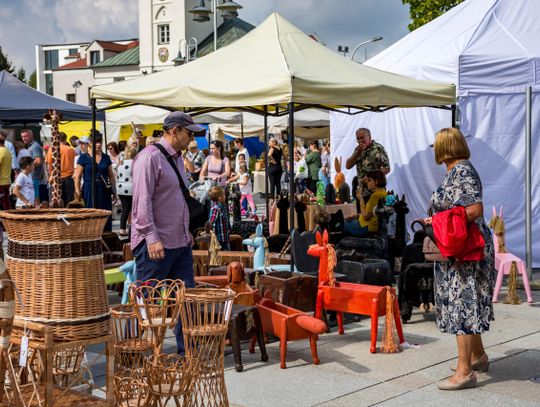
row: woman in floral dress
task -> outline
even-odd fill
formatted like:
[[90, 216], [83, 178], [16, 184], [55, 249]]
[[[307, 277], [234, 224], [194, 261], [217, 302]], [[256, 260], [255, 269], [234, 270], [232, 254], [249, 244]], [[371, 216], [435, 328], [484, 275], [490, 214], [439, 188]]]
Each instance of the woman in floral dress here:
[[[435, 263], [435, 294], [437, 325], [442, 332], [456, 335], [458, 351], [458, 362], [454, 375], [439, 384], [440, 390], [458, 390], [477, 386], [475, 371], [488, 371], [489, 361], [483, 346], [481, 334], [489, 330], [490, 321], [494, 320], [492, 301], [493, 288], [496, 274], [494, 264], [494, 247], [490, 231], [483, 217], [482, 186], [478, 173], [469, 160], [470, 154], [466, 141], [462, 133], [457, 128], [445, 128], [437, 133], [434, 148], [436, 162], [440, 165], [444, 163], [447, 169], [447, 174], [431, 199], [431, 205], [434, 214], [459, 206], [465, 207], [468, 222], [476, 223], [485, 240], [484, 259], [480, 261], [472, 261], [458, 262], [454, 260]], [[425, 222], [430, 223], [432, 218], [427, 218]]]

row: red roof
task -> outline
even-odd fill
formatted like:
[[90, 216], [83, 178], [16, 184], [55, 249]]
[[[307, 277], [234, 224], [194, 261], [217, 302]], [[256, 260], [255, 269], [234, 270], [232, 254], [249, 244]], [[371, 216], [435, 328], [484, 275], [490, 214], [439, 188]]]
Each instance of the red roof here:
[[127, 50], [127, 45], [124, 45], [108, 41], [96, 40], [97, 43], [105, 50], [115, 52], [122, 52], [126, 50]]
[[87, 59], [79, 59], [77, 60], [64, 65], [57, 67], [56, 69], [62, 70], [63, 69], [75, 69], [84, 68], [88, 66], [86, 60]]

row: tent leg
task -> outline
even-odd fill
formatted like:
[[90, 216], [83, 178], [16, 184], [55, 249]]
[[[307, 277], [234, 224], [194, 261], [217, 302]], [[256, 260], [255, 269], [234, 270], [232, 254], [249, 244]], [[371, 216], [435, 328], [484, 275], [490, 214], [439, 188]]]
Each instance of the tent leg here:
[[91, 101], [92, 115], [92, 171], [91, 194], [92, 208], [96, 208], [96, 163], [95, 159], [96, 155], [96, 145], [95, 141], [96, 131], [96, 99], [92, 97]]
[[105, 120], [101, 123], [103, 123], [103, 129], [104, 141], [104, 145], [107, 146], [108, 142], [107, 135], [107, 131], [106, 120]]
[[[268, 170], [268, 161], [266, 156], [265, 158], [265, 178], [264, 176], [265, 182], [265, 196], [266, 220], [270, 225], [269, 206], [269, 193]], [[264, 106], [264, 139], [265, 151], [268, 152], [268, 106]], [[266, 155], [267, 157], [267, 152]]]
[[452, 127], [456, 128], [457, 126], [457, 107], [455, 104], [451, 106], [452, 116]]
[[532, 87], [526, 87], [526, 105], [525, 142], [525, 155], [526, 159], [525, 168], [525, 204], [526, 210], [525, 214], [526, 218], [526, 268], [530, 279], [532, 279], [532, 208], [531, 204], [532, 190], [532, 176], [531, 172], [532, 158], [531, 142], [532, 134]]
[[[294, 104], [295, 103], [291, 102], [288, 104], [289, 114], [289, 130], [288, 143], [289, 149], [289, 185], [290, 219], [290, 233], [294, 228], [294, 217], [295, 209], [294, 211], [295, 195], [294, 170]], [[294, 260], [291, 254], [291, 272], [295, 271], [294, 270]]]

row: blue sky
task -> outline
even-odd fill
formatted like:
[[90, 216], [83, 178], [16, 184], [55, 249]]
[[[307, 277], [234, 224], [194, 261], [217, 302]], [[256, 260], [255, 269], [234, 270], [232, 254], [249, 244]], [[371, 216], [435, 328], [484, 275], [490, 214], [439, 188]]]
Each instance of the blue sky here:
[[[17, 68], [23, 66], [29, 75], [35, 68], [35, 44], [41, 44], [90, 41], [94, 39], [109, 40], [138, 37], [137, 0], [0, 0], [0, 45], [8, 57]], [[408, 33], [407, 25], [409, 24], [408, 7], [403, 5], [401, 0], [235, 0], [244, 7], [238, 16], [257, 26], [261, 22], [273, 11], [277, 11], [306, 33], [316, 33], [329, 48], [336, 50], [338, 45], [346, 45], [352, 50], [356, 44], [376, 36], [384, 36], [383, 40], [368, 46], [368, 57], [374, 55]], [[363, 51], [356, 54], [355, 60], [363, 61], [365, 55]]]

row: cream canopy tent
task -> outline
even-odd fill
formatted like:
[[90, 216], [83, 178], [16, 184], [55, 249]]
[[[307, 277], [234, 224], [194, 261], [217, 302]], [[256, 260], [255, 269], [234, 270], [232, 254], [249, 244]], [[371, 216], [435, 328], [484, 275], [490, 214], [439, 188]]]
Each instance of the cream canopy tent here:
[[[289, 113], [289, 149], [293, 151], [294, 135], [294, 112], [314, 107], [331, 110], [341, 108], [352, 114], [363, 111], [383, 111], [397, 106], [408, 107], [452, 105], [455, 100], [455, 87], [451, 84], [417, 80], [361, 65], [340, 56], [305, 34], [275, 12], [259, 26], [235, 42], [208, 55], [184, 65], [136, 79], [97, 86], [91, 89], [91, 97], [123, 101], [185, 111], [194, 114], [205, 113], [215, 110], [247, 110], [265, 115], [265, 130], [267, 114], [278, 116]], [[290, 205], [289, 221], [294, 226], [294, 205]], [[294, 183], [290, 182], [290, 196], [294, 197]], [[290, 166], [295, 165], [290, 154]]]
[[189, 111], [202, 111], [206, 108], [248, 108], [255, 109], [262, 113], [264, 106], [268, 106], [270, 114], [279, 114], [287, 110], [287, 103], [335, 108], [340, 107], [352, 107], [364, 110], [375, 110], [398, 106], [436, 106], [453, 104], [455, 99], [455, 87], [449, 84], [416, 80], [361, 65], [340, 56], [305, 34], [275, 12], [259, 26], [235, 42], [208, 55], [181, 66], [135, 79], [97, 86], [91, 89], [91, 97], [109, 99]]

